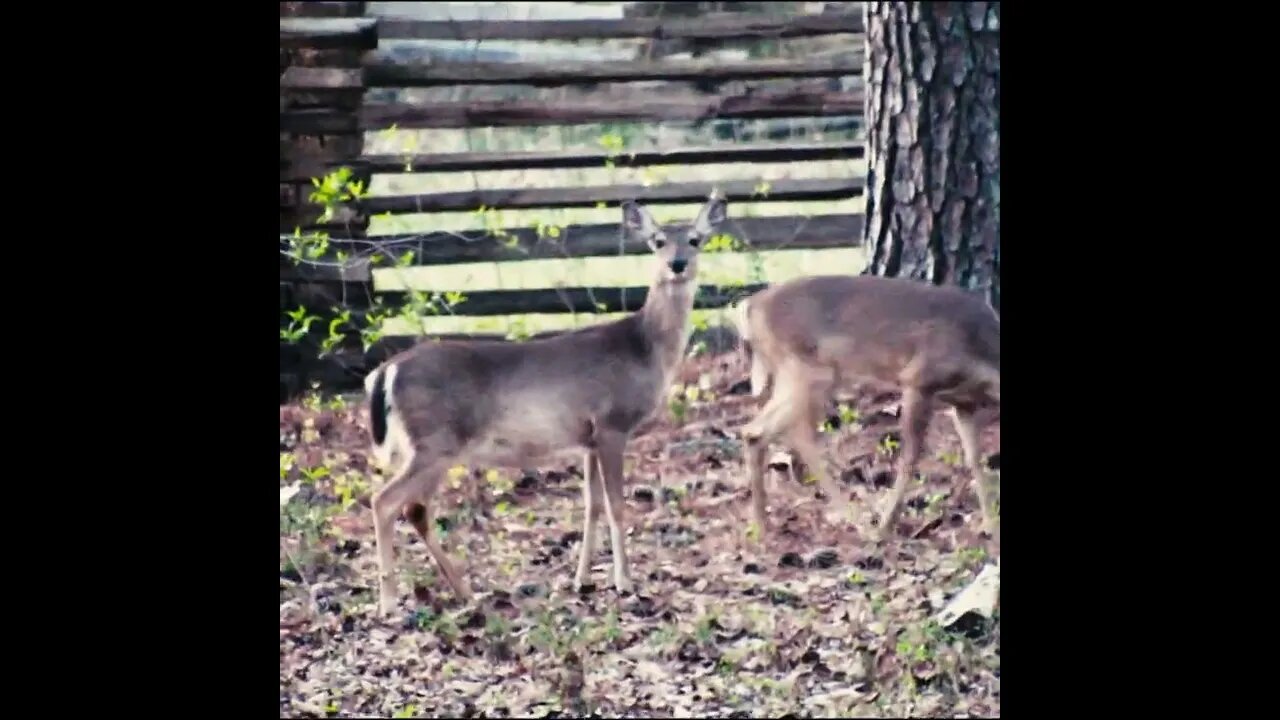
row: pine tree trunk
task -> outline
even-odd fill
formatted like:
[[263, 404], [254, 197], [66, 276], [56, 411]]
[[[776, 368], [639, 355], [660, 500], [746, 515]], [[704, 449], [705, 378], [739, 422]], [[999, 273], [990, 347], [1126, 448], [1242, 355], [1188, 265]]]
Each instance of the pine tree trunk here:
[[986, 293], [992, 306], [999, 312], [999, 31], [1000, 7], [998, 2], [865, 2], [867, 41], [867, 158], [868, 168], [865, 245], [869, 250], [867, 273], [921, 279], [936, 284], [953, 284]]

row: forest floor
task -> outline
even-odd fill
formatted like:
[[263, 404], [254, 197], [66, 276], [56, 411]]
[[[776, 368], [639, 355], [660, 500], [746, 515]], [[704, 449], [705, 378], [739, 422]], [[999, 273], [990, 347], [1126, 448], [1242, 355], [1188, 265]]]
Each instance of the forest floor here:
[[[999, 617], [942, 628], [930, 618], [988, 562], [977, 499], [962, 467], [958, 437], [941, 412], [931, 424], [926, 452], [892, 542], [880, 550], [871, 541], [872, 520], [891, 484], [897, 434], [896, 394], [869, 392], [845, 400], [824, 437], [851, 503], [842, 511], [792, 479], [779, 458], [769, 478], [770, 525], [763, 549], [756, 541], [736, 431], [756, 411], [736, 357], [722, 356], [690, 360], [662, 417], [629, 445], [627, 457], [628, 547], [636, 593], [621, 598], [611, 586], [608, 522], [602, 520], [601, 549], [594, 561], [594, 592], [571, 590], [582, 534], [581, 458], [568, 456], [530, 476], [515, 470], [458, 470], [444, 483], [437, 513], [438, 535], [477, 593], [470, 605], [455, 599], [407, 522], [397, 522], [403, 604], [397, 617], [376, 618], [376, 559], [368, 501], [371, 476], [366, 408], [315, 396], [280, 409], [281, 443], [280, 703], [282, 717], [392, 716], [837, 717], [995, 717], [1000, 713]], [[982, 436], [983, 455], [998, 469], [999, 423]]]

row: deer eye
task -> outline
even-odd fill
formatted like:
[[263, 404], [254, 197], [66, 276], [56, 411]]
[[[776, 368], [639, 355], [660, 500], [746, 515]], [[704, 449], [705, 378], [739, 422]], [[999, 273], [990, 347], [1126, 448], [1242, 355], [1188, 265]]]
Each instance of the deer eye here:
[[657, 239], [655, 242], [655, 247], [659, 249], [663, 248], [666, 244], [665, 240]]
[[689, 237], [688, 241], [690, 246], [697, 247], [700, 243], [702, 239], [701, 237], [695, 235]]

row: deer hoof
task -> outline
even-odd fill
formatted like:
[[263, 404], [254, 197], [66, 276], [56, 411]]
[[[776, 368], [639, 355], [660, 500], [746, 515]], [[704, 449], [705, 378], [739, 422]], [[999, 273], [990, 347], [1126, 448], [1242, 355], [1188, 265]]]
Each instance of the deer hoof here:
[[893, 522], [882, 522], [876, 531], [874, 537], [877, 543], [882, 544], [886, 543], [893, 538]]
[[379, 615], [384, 618], [388, 618], [397, 613], [398, 605], [396, 598], [384, 596], [379, 599]]

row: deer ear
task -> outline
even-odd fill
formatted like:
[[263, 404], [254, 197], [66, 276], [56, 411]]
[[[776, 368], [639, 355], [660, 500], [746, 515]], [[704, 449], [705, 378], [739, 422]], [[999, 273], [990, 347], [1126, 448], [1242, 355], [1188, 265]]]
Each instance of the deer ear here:
[[622, 219], [623, 225], [633, 230], [644, 230], [651, 222], [647, 210], [635, 202], [630, 200], [622, 202], [620, 206], [622, 213]]
[[700, 232], [709, 233], [726, 220], [727, 212], [727, 202], [725, 198], [713, 193], [701, 210], [695, 224]]

